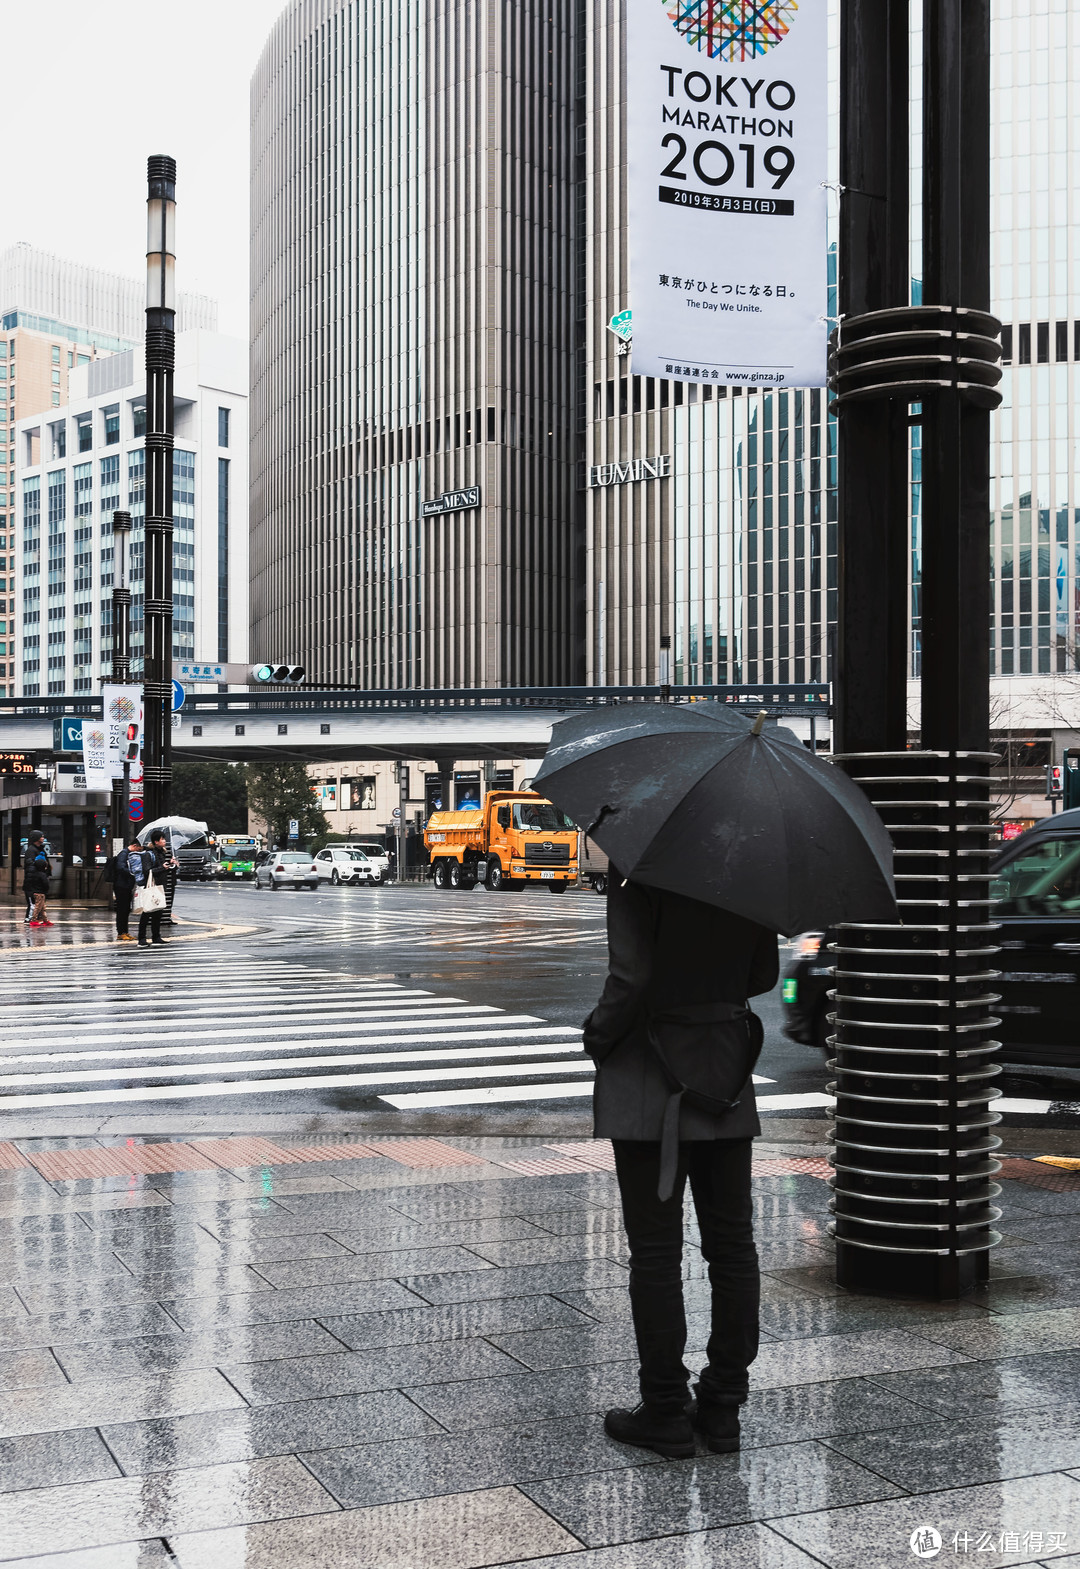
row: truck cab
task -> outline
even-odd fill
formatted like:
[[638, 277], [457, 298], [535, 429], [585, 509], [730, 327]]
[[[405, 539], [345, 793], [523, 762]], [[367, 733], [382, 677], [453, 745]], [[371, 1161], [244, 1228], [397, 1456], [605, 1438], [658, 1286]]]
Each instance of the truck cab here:
[[428, 821], [424, 837], [436, 888], [469, 889], [481, 881], [491, 891], [521, 889], [533, 883], [546, 885], [554, 892], [562, 892], [578, 878], [578, 837], [575, 825], [547, 799], [532, 791], [488, 791], [480, 808], [435, 812]]

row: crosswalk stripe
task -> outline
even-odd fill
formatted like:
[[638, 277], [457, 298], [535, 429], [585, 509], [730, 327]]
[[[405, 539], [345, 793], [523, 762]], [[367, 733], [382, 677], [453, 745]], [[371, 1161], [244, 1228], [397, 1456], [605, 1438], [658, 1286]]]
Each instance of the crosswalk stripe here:
[[[206, 1038], [222, 1039], [260, 1034], [284, 1034], [300, 1029], [318, 1029], [328, 1035], [344, 1029], [354, 1029], [359, 1022], [375, 1019], [387, 1027], [394, 1018], [401, 1018], [404, 1024], [419, 1022], [415, 1016], [419, 1010], [411, 1008], [399, 1010], [380, 1010], [364, 1013], [355, 1010], [337, 1015], [307, 1015], [305, 1024], [301, 1025], [296, 1021], [280, 1025], [255, 1022], [249, 1025], [212, 1030], [171, 1029], [163, 1025], [149, 1030], [116, 1029], [101, 1035], [81, 1035], [84, 1045], [111, 1043], [118, 1040], [132, 1041], [147, 1040], [161, 1041]], [[68, 1029], [63, 1035], [48, 1037], [36, 1034], [30, 1041], [24, 1036], [6, 1038], [4, 1043], [24, 1048], [30, 1045], [63, 1045], [71, 1039], [72, 1030]], [[502, 1012], [496, 1006], [485, 1004], [462, 1004], [444, 1009], [446, 1016], [477, 1015], [490, 1015]], [[534, 1023], [534, 1016], [522, 1016]]]
[[580, 1083], [556, 1083], [541, 1085], [528, 1085], [508, 1087], [482, 1086], [468, 1089], [381, 1095], [380, 1099], [400, 1110], [432, 1109], [454, 1105], [477, 1105], [529, 1100], [592, 1097], [592, 1085]]

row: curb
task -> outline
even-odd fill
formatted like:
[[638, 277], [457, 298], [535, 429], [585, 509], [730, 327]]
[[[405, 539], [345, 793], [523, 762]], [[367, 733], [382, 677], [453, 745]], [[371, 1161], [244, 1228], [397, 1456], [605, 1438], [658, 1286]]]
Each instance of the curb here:
[[[65, 943], [61, 946], [51, 947], [44, 946], [32, 948], [6, 948], [0, 945], [0, 952], [5, 958], [16, 955], [65, 954], [87, 949], [107, 951], [118, 950], [118, 942], [114, 939], [110, 941], [86, 941]], [[168, 939], [169, 944], [191, 943], [220, 938], [251, 935], [262, 929], [256, 926], [237, 926], [219, 925], [200, 932]]]

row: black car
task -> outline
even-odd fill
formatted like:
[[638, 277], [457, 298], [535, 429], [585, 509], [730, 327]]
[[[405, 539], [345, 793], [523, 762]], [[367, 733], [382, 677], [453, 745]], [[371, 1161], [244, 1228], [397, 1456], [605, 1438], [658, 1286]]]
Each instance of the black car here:
[[[1010, 1064], [1080, 1070], [1080, 808], [1052, 816], [1001, 848], [991, 867], [996, 918], [1001, 922], [1001, 954], [994, 964], [1002, 973], [994, 988], [1002, 997], [994, 1012], [1001, 1017], [1002, 1060]], [[824, 1047], [829, 1029], [825, 1016], [831, 1009], [832, 966], [827, 952], [832, 933], [807, 933], [796, 939], [796, 953], [783, 979], [784, 1033], [797, 1042]]]

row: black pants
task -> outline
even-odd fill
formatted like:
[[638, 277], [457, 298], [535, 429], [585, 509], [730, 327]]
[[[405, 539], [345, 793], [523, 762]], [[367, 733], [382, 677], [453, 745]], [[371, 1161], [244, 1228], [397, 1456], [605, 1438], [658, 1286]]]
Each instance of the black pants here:
[[133, 888], [122, 889], [114, 886], [116, 930], [118, 936], [128, 934], [129, 920], [134, 892]]
[[160, 909], [154, 911], [141, 914], [139, 924], [138, 939], [140, 943], [145, 943], [147, 939], [147, 928], [149, 923], [151, 934], [151, 940], [156, 943], [161, 941], [160, 928], [164, 911]]
[[659, 1142], [613, 1140], [615, 1163], [631, 1257], [629, 1293], [640, 1362], [641, 1399], [652, 1406], [681, 1411], [687, 1399], [688, 1371], [683, 1364], [686, 1336], [681, 1270], [683, 1242], [683, 1191], [689, 1180], [712, 1291], [712, 1312], [707, 1364], [700, 1381], [703, 1394], [716, 1403], [734, 1405], [747, 1399], [749, 1367], [758, 1351], [760, 1283], [752, 1223], [751, 1139], [682, 1142], [673, 1197], [663, 1202], [657, 1196], [660, 1153]]

